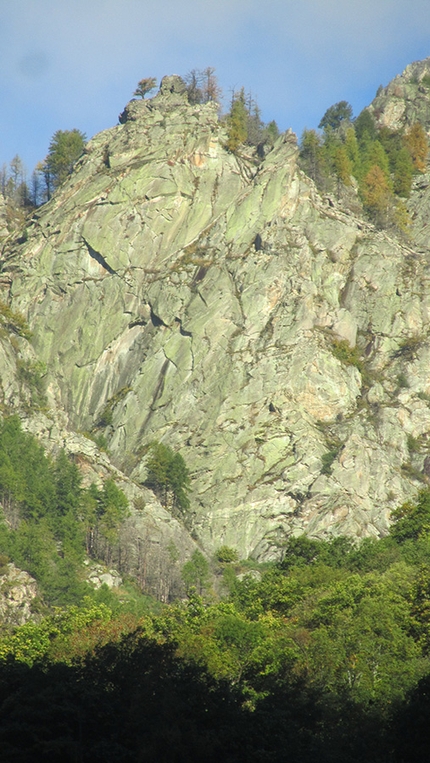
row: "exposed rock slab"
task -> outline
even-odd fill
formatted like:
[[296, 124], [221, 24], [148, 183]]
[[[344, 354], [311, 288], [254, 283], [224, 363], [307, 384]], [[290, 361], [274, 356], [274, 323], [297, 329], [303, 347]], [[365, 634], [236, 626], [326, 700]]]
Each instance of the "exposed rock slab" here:
[[[130, 103], [121, 119], [122, 124], [93, 138], [70, 179], [34, 218], [25, 243], [5, 249], [3, 273], [9, 276], [11, 305], [29, 317], [35, 351], [46, 365], [51, 405], [67, 413], [66, 429], [91, 430], [110, 400], [114, 422], [105, 430], [115, 467], [139, 485], [146, 477], [144, 446], [159, 438], [181, 452], [192, 473], [190, 525], [206, 551], [226, 544], [263, 559], [277, 557], [288, 534], [346, 533], [356, 537], [384, 534], [388, 528], [390, 511], [426, 481], [426, 461], [430, 429], [429, 320], [430, 296], [426, 226], [416, 224], [416, 244], [403, 244], [341, 209], [334, 200], [321, 198], [310, 180], [297, 167], [297, 143], [292, 133], [283, 134], [261, 164], [252, 156], [235, 157], [224, 149], [225, 133], [214, 104], [189, 106], [183, 93], [164, 88], [154, 99]], [[424, 221], [428, 186], [416, 187], [411, 204], [416, 204]], [[342, 341], [358, 351], [345, 360], [339, 353]], [[153, 506], [146, 519], [163, 510]], [[410, 452], [411, 436], [420, 446]]]
[[32, 611], [31, 606], [38, 593], [36, 581], [26, 572], [17, 568], [14, 564], [9, 563], [0, 568], [0, 623], [2, 627], [7, 626], [18, 626], [23, 624], [29, 620], [32, 616]]

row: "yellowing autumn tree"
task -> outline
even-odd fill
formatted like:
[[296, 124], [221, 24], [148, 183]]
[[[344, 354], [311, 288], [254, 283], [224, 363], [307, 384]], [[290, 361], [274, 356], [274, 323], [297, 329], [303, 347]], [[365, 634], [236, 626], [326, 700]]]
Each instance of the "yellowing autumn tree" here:
[[349, 159], [345, 145], [341, 145], [336, 148], [334, 152], [333, 161], [334, 169], [336, 177], [338, 180], [338, 184], [342, 183], [347, 186], [351, 185], [351, 177], [353, 170], [353, 162]]
[[426, 164], [429, 150], [427, 136], [423, 126], [419, 123], [415, 123], [407, 132], [404, 136], [403, 140], [412, 158], [413, 164], [415, 169], [420, 172], [424, 172], [426, 168]]
[[133, 94], [135, 96], [139, 97], [143, 99], [147, 93], [151, 92], [157, 85], [157, 80], [153, 76], [148, 78], [144, 78], [138, 82], [138, 84]]
[[375, 164], [369, 170], [363, 179], [361, 186], [361, 194], [365, 208], [377, 223], [383, 223], [386, 217], [390, 202], [392, 199], [392, 193], [386, 176], [383, 170], [379, 166]]

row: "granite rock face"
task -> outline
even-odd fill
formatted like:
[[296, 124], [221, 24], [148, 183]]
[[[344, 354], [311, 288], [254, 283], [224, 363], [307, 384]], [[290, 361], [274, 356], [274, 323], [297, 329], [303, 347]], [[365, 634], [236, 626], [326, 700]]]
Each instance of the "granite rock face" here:
[[430, 57], [423, 60], [412, 63], [407, 66], [403, 73], [394, 78], [387, 87], [380, 87], [376, 96], [369, 109], [375, 118], [379, 127], [385, 126], [392, 130], [398, 130], [419, 121], [428, 132], [430, 128]]
[[14, 564], [9, 563], [0, 567], [0, 620], [3, 626], [16, 626], [21, 625], [28, 621], [33, 615], [31, 606], [38, 593], [36, 581], [26, 572], [17, 568]]
[[[155, 98], [131, 102], [121, 116], [121, 124], [92, 138], [73, 173], [49, 203], [35, 213], [24, 243], [4, 246], [2, 274], [3, 298], [27, 317], [33, 334], [31, 351], [46, 367], [50, 408], [72, 440], [85, 430], [104, 433], [114, 466], [132, 492], [146, 479], [145, 446], [158, 439], [181, 452], [192, 474], [191, 506], [185, 524], [207, 553], [224, 544], [236, 547], [241, 557], [276, 558], [289, 534], [376, 536], [388, 531], [390, 511], [419, 490], [430, 471], [430, 345], [429, 341], [430, 275], [425, 216], [430, 204], [428, 178], [421, 176], [409, 202], [417, 214], [412, 241], [402, 243], [341, 208], [334, 199], [321, 197], [312, 182], [298, 169], [296, 136], [285, 132], [262, 161], [251, 151], [235, 156], [225, 149], [226, 134], [215, 104], [189, 105], [175, 78], [166, 78]], [[159, 504], [152, 517], [161, 539], [169, 522]], [[171, 518], [188, 554], [195, 545], [178, 519]]]

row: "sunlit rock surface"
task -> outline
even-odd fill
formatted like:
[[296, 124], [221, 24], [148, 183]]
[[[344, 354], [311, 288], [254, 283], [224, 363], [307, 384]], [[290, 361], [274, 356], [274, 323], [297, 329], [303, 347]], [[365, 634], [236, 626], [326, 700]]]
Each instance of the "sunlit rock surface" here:
[[[192, 474], [191, 506], [184, 529], [179, 519], [153, 514], [157, 529], [174, 522], [180, 546], [189, 553], [194, 546], [188, 530], [208, 553], [225, 544], [236, 547], [242, 557], [277, 558], [289, 534], [376, 536], [388, 531], [390, 510], [417, 492], [430, 471], [430, 345], [428, 339], [430, 296], [427, 218], [430, 208], [428, 177], [418, 179], [409, 205], [415, 210], [414, 239], [403, 243], [341, 208], [334, 199], [320, 197], [312, 182], [298, 169], [296, 136], [285, 132], [261, 162], [251, 150], [237, 157], [225, 149], [226, 134], [214, 104], [192, 106], [171, 77], [154, 99], [130, 102], [121, 116], [121, 124], [92, 138], [71, 176], [49, 203], [37, 211], [27, 230], [27, 241], [4, 247], [2, 283], [4, 297], [28, 318], [33, 335], [31, 352], [45, 365], [52, 416], [62, 417], [65, 432], [103, 432], [115, 467], [137, 491], [146, 477], [145, 446], [158, 439], [181, 452]], [[13, 398], [13, 358], [5, 366], [5, 380]], [[95, 429], [108, 403], [112, 422], [99, 431]]]

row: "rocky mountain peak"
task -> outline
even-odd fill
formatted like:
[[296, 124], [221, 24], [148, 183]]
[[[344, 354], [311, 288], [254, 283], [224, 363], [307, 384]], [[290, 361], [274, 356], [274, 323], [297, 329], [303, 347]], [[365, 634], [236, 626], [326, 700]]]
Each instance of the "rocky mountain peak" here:
[[407, 66], [403, 73], [397, 76], [385, 87], [380, 87], [376, 96], [369, 109], [373, 114], [379, 127], [383, 126], [396, 131], [412, 125], [416, 122], [420, 122], [430, 133], [430, 57], [423, 60], [412, 63]]
[[[376, 536], [388, 531], [390, 511], [428, 480], [430, 452], [430, 379], [428, 375], [430, 297], [427, 244], [418, 223], [408, 243], [375, 228], [318, 191], [297, 165], [297, 142], [291, 131], [281, 135], [263, 160], [246, 148], [234, 154], [226, 149], [226, 126], [218, 117], [216, 104], [189, 105], [178, 77], [168, 77], [154, 98], [130, 102], [117, 126], [92, 138], [73, 173], [46, 206], [36, 211], [24, 238], [3, 248], [2, 281], [5, 302], [28, 319], [33, 335], [31, 348], [22, 337], [20, 352], [32, 353], [45, 365], [50, 409], [43, 426], [45, 439], [57, 437], [60, 412], [64, 430], [104, 436], [115, 475], [122, 475], [133, 497], [147, 477], [147, 446], [156, 439], [181, 453], [192, 474], [191, 506], [185, 517], [171, 519], [183, 548], [194, 548], [188, 530], [208, 553], [223, 544], [236, 548], [241, 556], [276, 559], [290, 534]], [[417, 84], [409, 72], [378, 95], [381, 119], [412, 119], [411, 104], [427, 103], [425, 73]], [[150, 501], [146, 517], [161, 539], [167, 535], [168, 512]], [[1, 337], [5, 367], [11, 368], [3, 403], [10, 402], [14, 393], [12, 350]], [[416, 188], [410, 205], [427, 205], [425, 188]], [[401, 110], [389, 117], [388, 103], [401, 103]], [[83, 435], [72, 435], [76, 454]]]
[[151, 98], [147, 99], [133, 99], [125, 108], [118, 118], [121, 125], [129, 121], [134, 121], [140, 117], [143, 118], [146, 113], [155, 109], [162, 112], [171, 111], [178, 107], [189, 105], [186, 86], [182, 78], [177, 75], [164, 76], [161, 81], [159, 90], [157, 94]]

